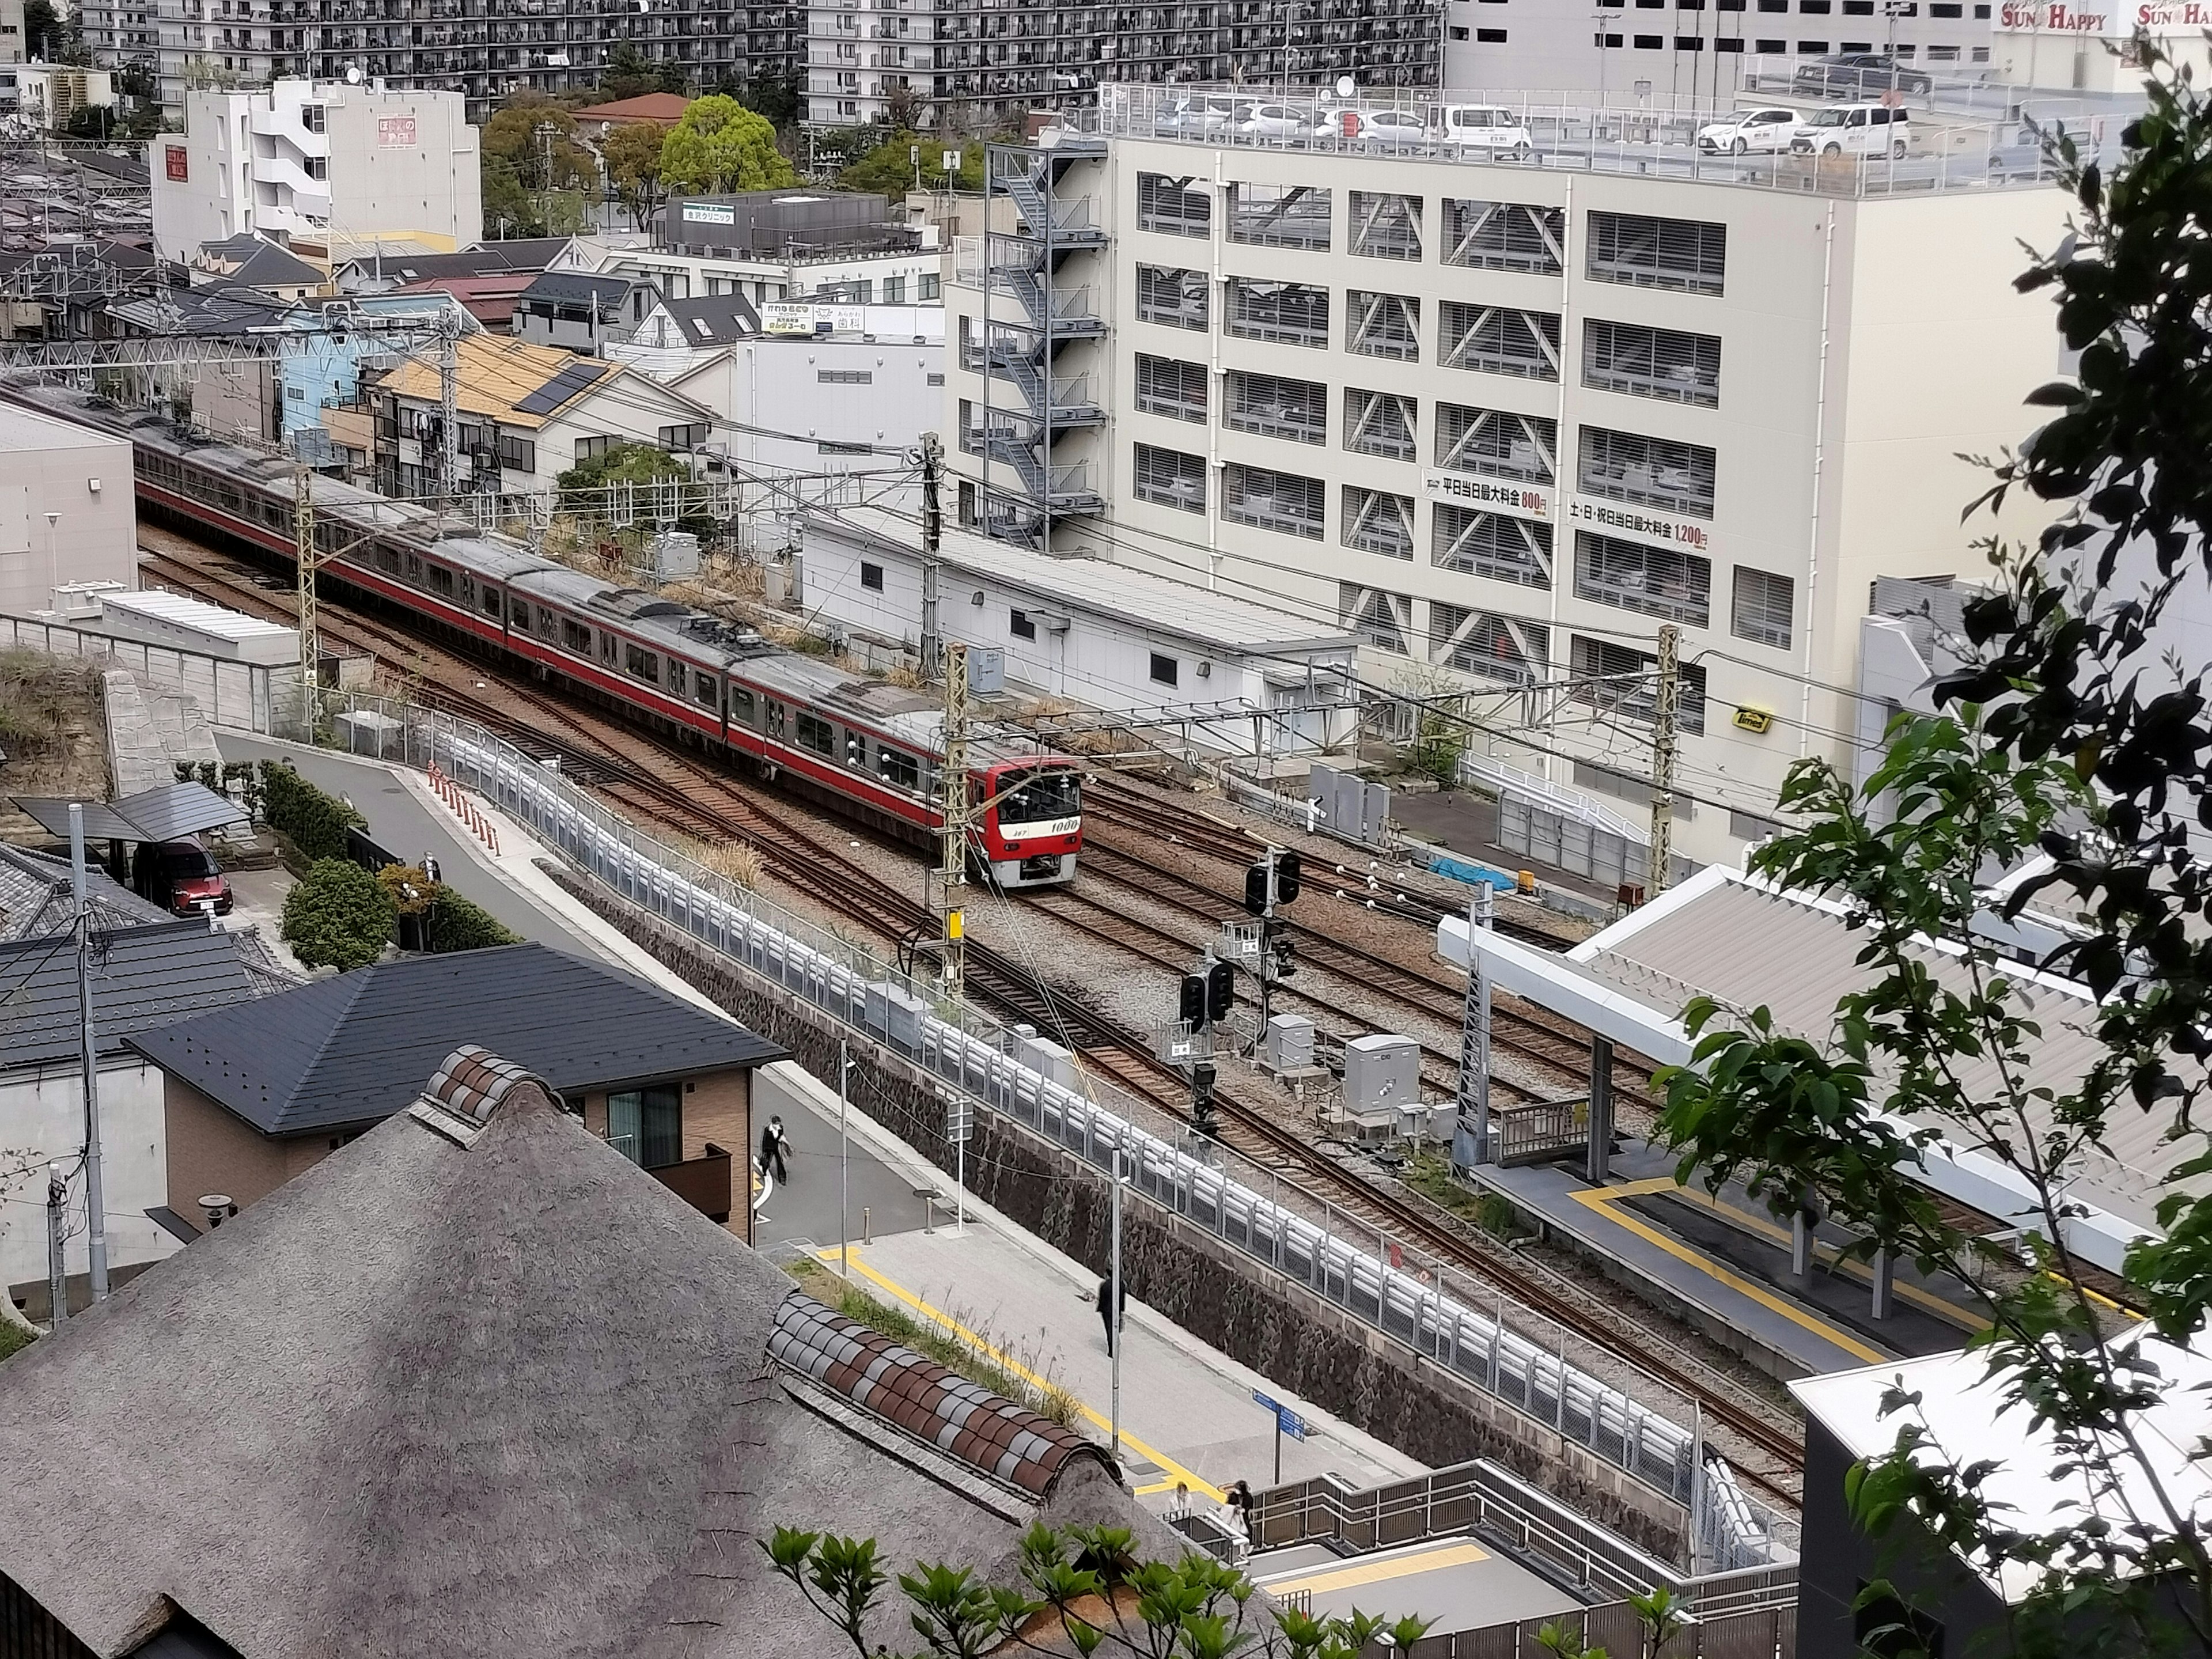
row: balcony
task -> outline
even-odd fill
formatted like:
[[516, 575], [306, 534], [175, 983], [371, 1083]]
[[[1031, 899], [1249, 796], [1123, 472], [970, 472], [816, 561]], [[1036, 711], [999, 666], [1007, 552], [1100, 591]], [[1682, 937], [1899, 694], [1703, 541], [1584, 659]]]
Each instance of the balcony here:
[[732, 1156], [729, 1152], [708, 1142], [703, 1157], [647, 1170], [648, 1173], [689, 1204], [717, 1223], [727, 1223], [732, 1212]]

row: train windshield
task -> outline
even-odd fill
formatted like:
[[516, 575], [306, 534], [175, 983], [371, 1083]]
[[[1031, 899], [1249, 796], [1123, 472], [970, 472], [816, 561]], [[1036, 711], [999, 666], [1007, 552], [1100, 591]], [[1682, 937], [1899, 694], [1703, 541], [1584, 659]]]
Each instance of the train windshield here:
[[1073, 817], [1079, 813], [1080, 775], [1069, 769], [1010, 775], [1009, 782], [999, 802], [998, 811], [1000, 823], [1027, 823]]

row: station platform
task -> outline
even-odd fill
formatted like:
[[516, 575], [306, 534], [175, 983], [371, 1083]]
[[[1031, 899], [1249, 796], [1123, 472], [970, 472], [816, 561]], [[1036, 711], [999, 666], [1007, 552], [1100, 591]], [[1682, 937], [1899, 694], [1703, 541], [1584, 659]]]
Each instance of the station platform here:
[[1257, 1586], [1280, 1598], [1310, 1597], [1310, 1612], [1316, 1618], [1347, 1615], [1355, 1611], [1398, 1617], [1413, 1615], [1429, 1620], [1437, 1632], [1471, 1630], [1547, 1617], [1580, 1608], [1585, 1602], [1483, 1541], [1460, 1536], [1432, 1538], [1398, 1547], [1346, 1558], [1316, 1543], [1299, 1545], [1255, 1557], [1250, 1565]]
[[1816, 1227], [1808, 1240], [1808, 1273], [1794, 1273], [1792, 1230], [1736, 1183], [1714, 1194], [1675, 1184], [1675, 1156], [1629, 1136], [1613, 1156], [1606, 1183], [1591, 1183], [1569, 1163], [1480, 1167], [1472, 1173], [1475, 1183], [1508, 1200], [1527, 1220], [1544, 1225], [1618, 1267], [1657, 1301], [1670, 1305], [1763, 1367], [1788, 1378], [1956, 1349], [1981, 1323], [1956, 1283], [1923, 1279], [1906, 1262], [1893, 1266], [1889, 1311], [1875, 1316], [1875, 1273], [1868, 1264], [1838, 1261], [1844, 1235]]

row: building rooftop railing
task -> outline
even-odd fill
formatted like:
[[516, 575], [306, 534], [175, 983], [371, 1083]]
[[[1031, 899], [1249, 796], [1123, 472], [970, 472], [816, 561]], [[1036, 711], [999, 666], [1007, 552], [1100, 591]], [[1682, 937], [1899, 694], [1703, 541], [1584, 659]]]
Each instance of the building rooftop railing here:
[[[1097, 104], [1066, 112], [1044, 144], [1086, 149], [1106, 138], [1133, 138], [1220, 147], [1686, 179], [1821, 196], [1881, 197], [2052, 185], [2059, 169], [2038, 134], [2064, 130], [2084, 154], [2114, 157], [2132, 106], [2120, 99], [1939, 81], [1924, 91], [1917, 75], [1911, 91], [1891, 89], [1887, 100], [1904, 108], [1905, 121], [1889, 128], [1814, 129], [1809, 152], [1731, 154], [1723, 135], [1699, 136], [1749, 108], [1773, 103], [1811, 118], [1844, 103], [1882, 103], [1880, 91], [1825, 97], [1813, 88], [1775, 97], [1748, 90], [1696, 98], [1616, 92], [1512, 94], [1365, 88], [1347, 100], [1312, 88], [1134, 84], [1101, 87]], [[1873, 134], [1886, 137], [1876, 155], [1851, 153]], [[1453, 119], [1453, 111], [1491, 111], [1482, 120]]]

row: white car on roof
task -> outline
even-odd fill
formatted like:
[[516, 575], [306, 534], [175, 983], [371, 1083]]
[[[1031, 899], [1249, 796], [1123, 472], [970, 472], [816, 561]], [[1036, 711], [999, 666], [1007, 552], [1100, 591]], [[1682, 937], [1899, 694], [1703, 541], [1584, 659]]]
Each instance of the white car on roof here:
[[1699, 150], [1707, 154], [1786, 153], [1806, 124], [1797, 111], [1780, 106], [1765, 106], [1741, 111], [1729, 118], [1700, 127], [1696, 138]]
[[1463, 153], [1470, 155], [1500, 153], [1525, 158], [1533, 149], [1533, 137], [1522, 118], [1509, 109], [1486, 106], [1443, 105], [1433, 107], [1431, 116], [1439, 148], [1447, 153]]

